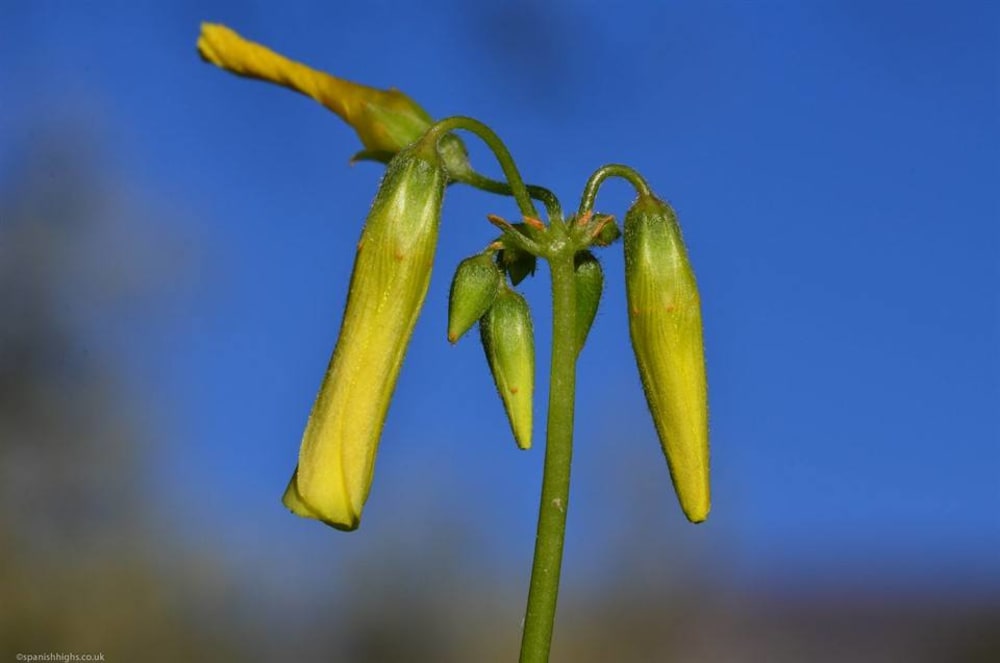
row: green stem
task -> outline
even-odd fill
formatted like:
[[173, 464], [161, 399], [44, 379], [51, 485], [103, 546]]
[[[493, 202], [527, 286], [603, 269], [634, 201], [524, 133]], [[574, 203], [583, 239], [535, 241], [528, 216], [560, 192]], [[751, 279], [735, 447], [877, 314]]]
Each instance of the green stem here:
[[553, 332], [546, 446], [535, 550], [520, 655], [520, 663], [544, 663], [548, 662], [558, 595], [569, 493], [574, 416], [576, 365], [575, 330], [576, 300], [573, 251], [565, 250], [549, 257], [553, 299]]
[[605, 180], [609, 177], [617, 177], [627, 180], [636, 190], [640, 196], [651, 196], [651, 191], [645, 179], [636, 171], [630, 167], [619, 164], [609, 164], [603, 166], [593, 173], [586, 184], [579, 208], [579, 215], [592, 210], [598, 190]]
[[[473, 171], [455, 176], [455, 181], [460, 182], [487, 192], [503, 195], [513, 195], [513, 189], [508, 183], [495, 180]], [[555, 195], [549, 190], [537, 185], [527, 184], [526, 187], [530, 197], [543, 203], [545, 206], [550, 220], [563, 218], [561, 206]]]
[[458, 129], [466, 130], [474, 134], [484, 141], [496, 157], [509, 184], [512, 194], [516, 201], [522, 214], [534, 218], [538, 218], [538, 213], [532, 201], [527, 188], [508, 149], [496, 133], [485, 124], [473, 118], [461, 116], [454, 116], [441, 120], [430, 128], [425, 136], [436, 143], [448, 132]]

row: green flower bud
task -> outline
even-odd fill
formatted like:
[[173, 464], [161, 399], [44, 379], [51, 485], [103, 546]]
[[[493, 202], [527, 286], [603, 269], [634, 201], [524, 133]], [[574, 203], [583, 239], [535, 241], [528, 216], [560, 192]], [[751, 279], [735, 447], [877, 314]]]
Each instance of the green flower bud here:
[[624, 241], [626, 281], [631, 339], [646, 397], [682, 509], [691, 522], [701, 522], [707, 517], [710, 507], [707, 393], [699, 294], [674, 211], [663, 201], [648, 195], [639, 198], [628, 211], [625, 220]]
[[576, 303], [576, 330], [577, 352], [581, 351], [596, 316], [603, 289], [603, 271], [597, 258], [589, 251], [583, 251], [576, 254], [575, 259]]
[[363, 505], [369, 493], [378, 443], [404, 354], [428, 288], [437, 240], [443, 194], [447, 177], [434, 148], [422, 141], [400, 152], [390, 163], [373, 203], [359, 242], [339, 338], [311, 413], [302, 441], [298, 464], [282, 502], [297, 515], [319, 519], [338, 529], [351, 530], [358, 526]]
[[471, 328], [491, 306], [496, 296], [503, 275], [489, 254], [481, 254], [463, 260], [456, 270], [450, 289], [447, 336], [450, 343], [454, 343]]
[[534, 353], [533, 330], [528, 304], [522, 296], [504, 286], [497, 294], [493, 304], [480, 321], [481, 339], [497, 390], [503, 402], [517, 444], [522, 450], [531, 448], [533, 387], [534, 381]]

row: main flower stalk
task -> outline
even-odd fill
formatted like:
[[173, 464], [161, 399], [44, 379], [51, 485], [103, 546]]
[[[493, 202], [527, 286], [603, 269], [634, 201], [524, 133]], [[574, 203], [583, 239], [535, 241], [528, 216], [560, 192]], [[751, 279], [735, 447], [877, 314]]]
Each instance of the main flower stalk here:
[[520, 657], [521, 663], [544, 663], [548, 661], [558, 597], [569, 496], [573, 437], [577, 349], [576, 344], [576, 283], [574, 275], [574, 257], [572, 251], [561, 253], [550, 258], [553, 306], [552, 351], [551, 358], [546, 449], [534, 556]]

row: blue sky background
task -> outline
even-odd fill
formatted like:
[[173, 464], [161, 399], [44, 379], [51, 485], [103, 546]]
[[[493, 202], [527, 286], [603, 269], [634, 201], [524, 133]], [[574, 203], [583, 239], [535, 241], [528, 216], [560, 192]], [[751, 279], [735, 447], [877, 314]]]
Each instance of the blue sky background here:
[[[505, 139], [527, 179], [549, 186], [572, 209], [590, 172], [607, 162], [632, 164], [677, 208], [702, 291], [712, 419], [713, 512], [699, 528], [684, 525], [643, 399], [628, 340], [620, 244], [601, 253], [609, 286], [581, 364], [574, 483], [566, 562], [568, 590], [615, 576], [605, 563], [614, 548], [636, 549], [722, 581], [789, 590], [812, 585], [978, 590], [1000, 587], [1000, 329], [997, 179], [1000, 154], [1000, 10], [989, 2], [560, 3], [234, 3], [0, 3], [0, 177], [10, 178], [39, 143], [80, 135], [133, 215], [98, 246], [80, 246], [96, 260], [140, 262], [160, 275], [149, 303], [124, 315], [89, 319], [94, 350], [117, 356], [143, 428], [144, 479], [158, 516], [149, 525], [153, 537], [220, 550], [225, 560], [277, 585], [303, 586], [379, 541], [389, 549], [451, 539], [489, 573], [527, 582], [542, 457], [549, 316], [545, 268], [522, 288], [533, 306], [539, 347], [535, 450], [516, 451], [474, 333], [452, 348], [445, 340], [447, 288], [455, 265], [495, 236], [485, 214], [517, 215], [512, 201], [467, 190], [449, 190], [434, 279], [393, 401], [361, 530], [346, 535], [289, 515], [280, 504], [307, 415], [336, 337], [357, 236], [381, 173], [377, 164], [346, 164], [359, 145], [353, 132], [309, 99], [275, 87], [234, 77], [201, 62], [194, 51], [200, 20], [220, 22], [291, 57], [355, 81], [402, 88], [437, 117], [465, 113], [487, 122]], [[598, 208], [621, 215], [632, 198], [628, 187], [615, 181], [603, 188]], [[484, 150], [472, 145], [476, 166], [497, 173]]]

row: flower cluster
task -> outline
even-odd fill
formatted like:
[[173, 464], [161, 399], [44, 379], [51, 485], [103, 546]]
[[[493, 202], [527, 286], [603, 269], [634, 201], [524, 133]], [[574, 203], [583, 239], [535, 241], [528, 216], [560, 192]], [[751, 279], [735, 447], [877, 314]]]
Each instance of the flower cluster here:
[[[533, 330], [528, 301], [513, 288], [534, 270], [538, 257], [552, 262], [554, 299], [558, 272], [566, 275], [559, 291], [567, 296], [554, 304], [566, 326], [562, 332], [571, 370], [587, 339], [603, 293], [604, 271], [591, 249], [608, 246], [622, 236], [612, 216], [591, 211], [598, 186], [608, 174], [627, 177], [640, 193], [624, 218], [625, 277], [631, 340], [643, 388], [683, 512], [692, 523], [704, 521], [710, 509], [707, 394], [699, 294], [673, 208], [652, 194], [640, 176], [626, 166], [604, 166], [590, 179], [579, 212], [564, 221], [557, 199], [544, 188], [524, 185], [501, 141], [487, 127], [469, 118], [451, 118], [438, 123], [408, 96], [396, 89], [382, 90], [350, 82], [290, 60], [219, 25], [204, 24], [197, 48], [203, 59], [236, 74], [283, 85], [320, 102], [355, 130], [363, 148], [355, 157], [389, 164], [361, 233], [339, 336], [305, 429], [297, 465], [282, 501], [293, 512], [348, 531], [357, 528], [371, 486], [377, 449], [404, 355], [428, 290], [446, 186], [456, 181], [516, 197], [525, 217], [515, 224], [490, 216], [503, 233], [479, 253], [461, 262], [453, 278], [449, 301], [448, 340], [454, 343], [478, 322], [482, 346], [518, 448], [531, 448], [535, 362]], [[509, 182], [495, 182], [472, 171], [464, 145], [450, 132], [459, 127], [483, 137], [501, 162]], [[543, 200], [549, 213], [548, 225], [537, 219], [531, 198]], [[567, 420], [571, 437], [572, 412]]]

